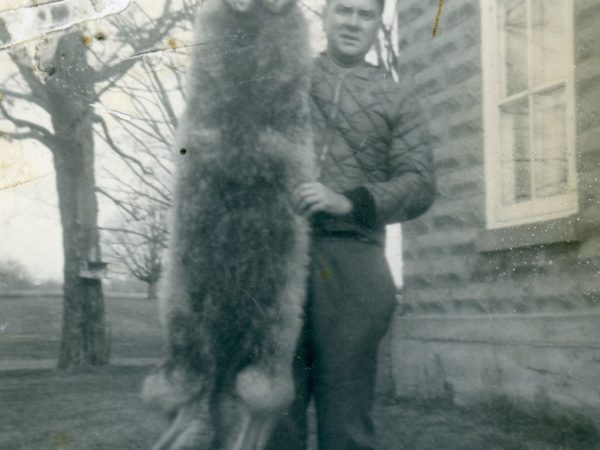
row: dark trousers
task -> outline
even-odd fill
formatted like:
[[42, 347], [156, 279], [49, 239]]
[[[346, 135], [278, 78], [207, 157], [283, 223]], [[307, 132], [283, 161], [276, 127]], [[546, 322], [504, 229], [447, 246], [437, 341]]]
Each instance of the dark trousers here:
[[395, 304], [395, 288], [381, 245], [347, 237], [321, 237], [313, 240], [305, 324], [295, 357], [294, 374], [297, 392], [295, 401], [283, 415], [268, 445], [267, 450], [305, 450], [307, 438], [307, 405], [314, 395], [317, 417], [318, 450], [375, 450], [375, 438], [371, 412], [373, 401], [378, 346], [389, 325]]

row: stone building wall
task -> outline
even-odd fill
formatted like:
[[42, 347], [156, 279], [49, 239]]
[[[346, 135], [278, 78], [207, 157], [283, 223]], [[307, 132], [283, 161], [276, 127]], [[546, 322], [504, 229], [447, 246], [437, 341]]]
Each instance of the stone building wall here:
[[482, 49], [481, 7], [478, 0], [455, 0], [445, 3], [436, 38], [431, 35], [437, 0], [401, 0], [400, 5], [400, 80], [411, 84], [431, 124], [439, 193], [433, 208], [420, 219], [403, 224], [404, 266], [404, 291], [402, 307], [391, 332], [391, 362], [396, 394], [409, 397], [450, 397], [459, 404], [502, 396], [527, 405], [548, 402], [599, 417], [600, 403], [600, 169], [600, 3], [593, 0], [574, 0], [576, 129], [579, 213], [562, 219], [490, 231], [486, 229], [483, 110]]

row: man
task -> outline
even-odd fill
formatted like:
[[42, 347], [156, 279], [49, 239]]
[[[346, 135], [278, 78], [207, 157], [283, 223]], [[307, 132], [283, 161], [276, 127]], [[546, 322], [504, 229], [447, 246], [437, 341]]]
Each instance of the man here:
[[411, 219], [423, 213], [432, 203], [434, 191], [431, 155], [425, 122], [408, 86], [395, 83], [386, 76], [385, 70], [365, 63], [364, 57], [374, 43], [381, 19], [383, 0], [328, 0], [324, 15], [324, 27], [328, 41], [327, 50], [315, 60], [311, 93], [313, 125], [321, 172], [318, 182], [304, 184], [297, 189], [297, 211], [310, 217], [314, 227], [304, 332], [300, 340], [295, 361], [296, 400], [282, 418], [267, 448], [271, 450], [306, 450], [306, 408], [313, 395], [317, 414], [319, 450], [366, 450], [375, 448], [375, 436], [370, 414], [373, 401], [377, 352], [378, 346], [389, 325], [395, 304], [395, 287], [383, 252], [385, 225]]

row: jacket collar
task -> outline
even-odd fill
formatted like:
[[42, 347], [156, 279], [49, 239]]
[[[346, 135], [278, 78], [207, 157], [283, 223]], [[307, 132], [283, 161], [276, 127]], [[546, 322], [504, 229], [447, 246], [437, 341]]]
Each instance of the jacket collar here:
[[369, 81], [378, 78], [382, 78], [377, 76], [380, 71], [379, 67], [371, 64], [365, 61], [358, 65], [353, 67], [344, 67], [337, 64], [324, 52], [315, 58], [315, 63], [318, 68], [329, 74], [337, 76], [350, 76]]

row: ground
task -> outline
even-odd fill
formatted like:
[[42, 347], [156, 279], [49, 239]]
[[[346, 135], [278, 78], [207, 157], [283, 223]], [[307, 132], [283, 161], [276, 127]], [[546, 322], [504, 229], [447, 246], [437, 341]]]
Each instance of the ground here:
[[[29, 294], [31, 295], [0, 296], [0, 339], [8, 345], [0, 345], [0, 362], [11, 360], [41, 360], [57, 358], [60, 342], [62, 306], [62, 298], [58, 295], [44, 296]], [[147, 300], [140, 296], [118, 296], [106, 295], [106, 319], [110, 334], [112, 355], [117, 358], [156, 358], [160, 356], [161, 334], [158, 318], [158, 307], [156, 302]]]
[[[0, 450], [123, 450], [148, 449], [161, 433], [164, 423], [159, 415], [142, 404], [138, 395], [141, 382], [150, 367], [146, 365], [122, 365], [66, 372], [49, 369], [7, 370], [9, 365], [24, 361], [35, 362], [51, 361], [57, 353], [60, 330], [60, 298], [37, 297], [0, 298], [0, 379]], [[398, 400], [392, 395], [382, 395], [378, 398], [375, 416], [381, 450], [518, 450], [573, 450], [600, 449], [600, 438], [589, 425], [556, 418], [526, 415], [506, 405], [492, 405], [463, 409], [444, 403], [419, 403], [412, 400]], [[108, 297], [107, 310], [111, 325], [114, 361], [121, 363], [147, 364], [147, 358], [157, 358], [160, 353], [160, 335], [154, 303], [138, 298]]]

